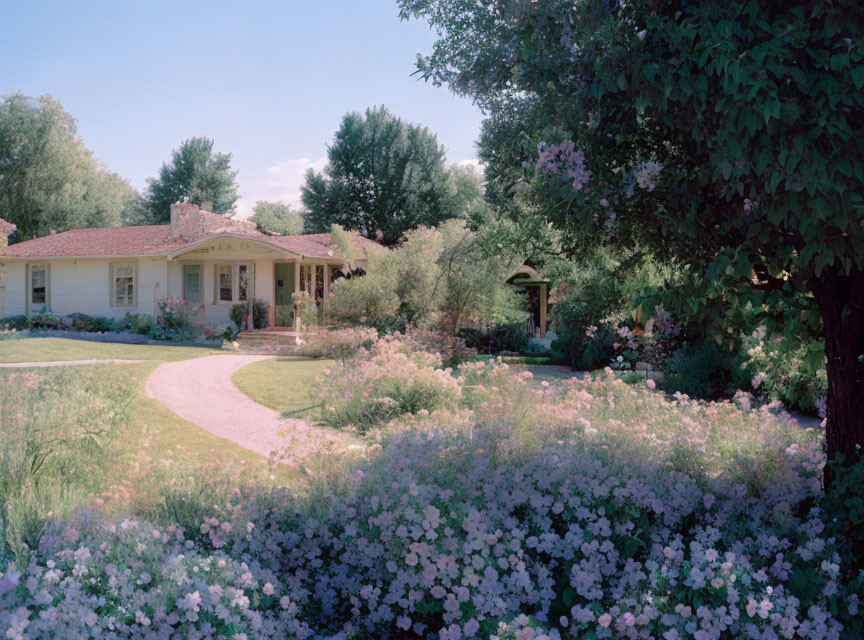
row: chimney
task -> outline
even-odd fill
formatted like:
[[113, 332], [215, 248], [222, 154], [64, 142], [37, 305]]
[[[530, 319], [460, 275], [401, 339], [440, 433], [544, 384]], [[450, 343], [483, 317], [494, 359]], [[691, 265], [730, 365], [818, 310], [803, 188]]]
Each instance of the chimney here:
[[17, 226], [0, 218], [0, 255], [3, 254], [8, 246], [8, 237], [17, 231]]
[[177, 237], [190, 234], [190, 219], [199, 209], [197, 205], [190, 204], [187, 197], [181, 202], [177, 202], [171, 205], [170, 210], [170, 215], [171, 233], [172, 237]]

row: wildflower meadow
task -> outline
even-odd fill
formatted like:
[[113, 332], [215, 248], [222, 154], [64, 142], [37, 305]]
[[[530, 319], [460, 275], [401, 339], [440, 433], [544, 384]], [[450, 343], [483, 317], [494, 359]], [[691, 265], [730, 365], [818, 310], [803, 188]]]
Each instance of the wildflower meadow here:
[[[558, 381], [537, 381], [529, 371], [495, 359], [445, 366], [440, 353], [421, 350], [417, 340], [398, 335], [375, 340], [321, 374], [323, 422], [365, 434], [362, 450], [312, 453], [304, 486], [255, 487], [213, 468], [195, 478], [165, 477], [159, 500], [187, 505], [171, 510], [141, 503], [123, 516], [108, 499], [49, 520], [30, 553], [7, 560], [0, 576], [0, 628], [7, 638], [419, 638], [440, 640], [556, 638], [850, 638], [860, 631], [861, 578], [850, 572], [849, 550], [820, 485], [824, 459], [821, 433], [801, 428], [782, 413], [752, 409], [731, 401], [708, 403], [625, 383], [612, 370]], [[363, 343], [361, 335], [337, 343]]]

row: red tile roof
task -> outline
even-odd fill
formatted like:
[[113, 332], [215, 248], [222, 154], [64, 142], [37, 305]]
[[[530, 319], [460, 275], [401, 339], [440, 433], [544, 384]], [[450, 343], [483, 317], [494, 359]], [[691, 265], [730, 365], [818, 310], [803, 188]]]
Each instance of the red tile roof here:
[[[248, 228], [221, 227], [216, 229], [201, 229], [190, 238], [182, 237], [172, 237], [172, 225], [78, 229], [55, 234], [13, 245], [4, 253], [4, 257], [36, 258], [61, 257], [157, 256], [169, 254], [203, 240], [210, 236], [225, 234], [247, 237], [270, 244], [290, 252], [312, 257], [342, 259], [341, 251], [332, 241], [329, 233], [294, 236], [270, 236]], [[376, 244], [365, 239], [360, 239], [361, 244]]]

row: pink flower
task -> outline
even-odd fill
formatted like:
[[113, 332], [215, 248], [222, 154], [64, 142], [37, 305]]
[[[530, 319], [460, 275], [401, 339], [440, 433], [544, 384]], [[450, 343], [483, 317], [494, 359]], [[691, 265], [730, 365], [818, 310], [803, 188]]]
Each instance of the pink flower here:
[[608, 628], [612, 620], [612, 616], [608, 613], [603, 613], [598, 619], [598, 624], [604, 628]]

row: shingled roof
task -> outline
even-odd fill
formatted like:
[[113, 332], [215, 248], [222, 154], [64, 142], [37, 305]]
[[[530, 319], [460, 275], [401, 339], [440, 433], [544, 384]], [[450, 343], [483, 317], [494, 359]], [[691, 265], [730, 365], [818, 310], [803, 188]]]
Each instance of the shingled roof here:
[[[71, 257], [130, 257], [167, 255], [212, 237], [226, 235], [253, 239], [293, 253], [311, 257], [342, 259], [342, 254], [329, 233], [292, 236], [272, 236], [261, 233], [253, 223], [229, 219], [209, 212], [199, 210], [197, 206], [183, 203], [172, 207], [172, 224], [107, 228], [76, 229], [16, 244], [8, 248], [3, 257], [32, 258]], [[377, 243], [360, 238], [361, 245]]]

